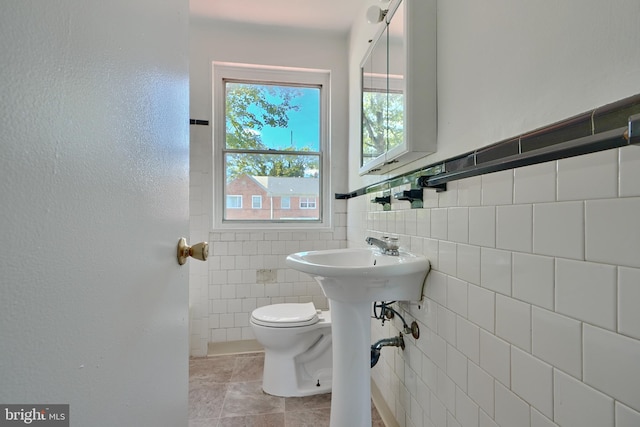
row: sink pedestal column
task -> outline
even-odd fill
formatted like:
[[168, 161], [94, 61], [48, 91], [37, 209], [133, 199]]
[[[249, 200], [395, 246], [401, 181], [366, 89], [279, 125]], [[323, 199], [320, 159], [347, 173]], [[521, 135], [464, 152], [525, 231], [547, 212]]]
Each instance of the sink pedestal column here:
[[332, 320], [332, 345], [333, 365], [330, 427], [371, 427], [370, 352], [371, 330], [370, 319], [372, 302], [351, 302], [347, 303], [330, 299], [330, 305]]

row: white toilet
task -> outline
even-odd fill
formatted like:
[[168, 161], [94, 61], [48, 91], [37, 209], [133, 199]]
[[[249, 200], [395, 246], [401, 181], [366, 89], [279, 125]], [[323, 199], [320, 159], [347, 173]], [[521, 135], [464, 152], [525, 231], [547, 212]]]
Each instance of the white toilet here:
[[321, 311], [316, 309], [313, 303], [289, 303], [268, 305], [256, 309], [252, 312], [250, 323], [256, 339], [265, 348], [265, 357], [263, 379], [263, 391], [269, 394], [284, 397], [305, 396], [330, 392], [332, 383], [332, 344], [330, 311]]

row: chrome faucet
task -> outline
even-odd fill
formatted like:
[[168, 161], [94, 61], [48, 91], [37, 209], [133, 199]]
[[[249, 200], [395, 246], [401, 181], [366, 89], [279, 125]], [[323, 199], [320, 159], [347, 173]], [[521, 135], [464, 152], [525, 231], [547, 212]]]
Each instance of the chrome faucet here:
[[383, 237], [382, 240], [371, 237], [367, 237], [365, 240], [367, 244], [376, 246], [380, 249], [382, 253], [387, 255], [398, 256], [399, 252], [398, 239], [396, 238]]

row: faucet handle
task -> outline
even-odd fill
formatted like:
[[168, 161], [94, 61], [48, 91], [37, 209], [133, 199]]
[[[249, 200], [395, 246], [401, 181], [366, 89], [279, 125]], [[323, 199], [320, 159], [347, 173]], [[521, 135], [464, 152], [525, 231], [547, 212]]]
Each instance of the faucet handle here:
[[399, 241], [398, 237], [389, 237], [385, 240], [386, 242], [386, 248], [384, 252], [385, 253], [391, 255], [398, 255], [399, 253], [399, 246], [398, 241]]

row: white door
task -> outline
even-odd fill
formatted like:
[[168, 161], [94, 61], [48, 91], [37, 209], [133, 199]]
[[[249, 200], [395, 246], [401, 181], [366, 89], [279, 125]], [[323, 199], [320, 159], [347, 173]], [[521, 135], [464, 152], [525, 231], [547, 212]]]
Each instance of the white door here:
[[0, 4], [0, 309], [0, 404], [69, 404], [71, 426], [136, 426], [187, 426], [188, 372], [188, 266], [178, 266], [175, 249], [179, 238], [188, 234], [188, 0], [113, 0], [105, 1], [63, 0], [59, 1], [19, 0]]

